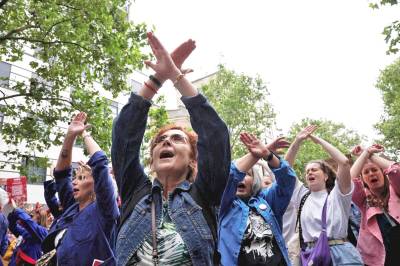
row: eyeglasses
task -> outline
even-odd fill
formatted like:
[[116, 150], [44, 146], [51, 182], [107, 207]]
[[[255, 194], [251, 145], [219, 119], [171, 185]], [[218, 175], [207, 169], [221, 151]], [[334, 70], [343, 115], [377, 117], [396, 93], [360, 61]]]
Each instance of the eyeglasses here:
[[184, 144], [188, 142], [188, 141], [185, 136], [178, 134], [173, 134], [169, 136], [167, 135], [163, 135], [159, 136], [155, 139], [154, 144], [156, 145], [162, 142], [163, 142], [168, 139], [173, 143], [178, 144]]

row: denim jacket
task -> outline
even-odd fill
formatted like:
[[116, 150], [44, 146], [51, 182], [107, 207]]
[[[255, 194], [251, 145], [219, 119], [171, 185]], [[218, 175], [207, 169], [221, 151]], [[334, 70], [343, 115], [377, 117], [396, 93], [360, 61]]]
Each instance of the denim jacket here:
[[271, 187], [263, 189], [258, 195], [250, 198], [247, 204], [236, 196], [237, 186], [244, 178], [246, 174], [239, 171], [233, 162], [231, 165], [230, 177], [222, 198], [219, 216], [219, 235], [218, 250], [221, 255], [221, 264], [229, 266], [233, 265], [237, 265], [243, 236], [246, 229], [247, 221], [250, 207], [259, 213], [270, 226], [277, 243], [281, 251], [287, 265], [291, 265], [288, 255], [287, 249], [282, 234], [282, 217], [290, 201], [294, 189], [296, 178], [294, 170], [289, 166], [287, 162], [281, 159], [279, 168], [272, 169], [277, 181], [273, 183]]
[[44, 188], [44, 197], [51, 214], [53, 215], [54, 219], [56, 219], [62, 214], [62, 210], [60, 210], [60, 202], [59, 202], [57, 197], [56, 196], [57, 191], [56, 182], [53, 180], [47, 180], [46, 182], [45, 180], [43, 184]]
[[45, 240], [42, 245], [44, 252], [48, 252], [54, 248], [54, 241], [55, 237], [61, 230], [66, 229], [65, 233], [57, 248], [57, 259], [58, 265], [91, 265], [95, 259], [104, 261], [104, 265], [115, 265], [114, 248], [112, 245], [116, 229], [116, 224], [119, 214], [116, 198], [109, 171], [107, 158], [103, 151], [97, 151], [90, 159], [88, 163], [92, 170], [92, 175], [94, 179], [94, 184], [96, 196], [96, 200], [80, 211], [78, 203], [74, 203], [71, 175], [73, 174], [71, 168], [53, 172], [56, 178], [56, 182], [61, 204], [63, 204], [64, 211], [55, 224], [51, 228], [48, 236]]
[[18, 208], [17, 208], [8, 215], [9, 228], [12, 233], [17, 237], [22, 236], [22, 241], [20, 245], [16, 247], [11, 258], [10, 265], [16, 265], [16, 261], [17, 257], [23, 258], [27, 262], [33, 262], [40, 258], [42, 254], [41, 244], [47, 235], [47, 229], [36, 222], [30, 217], [30, 215], [23, 210]]
[[[193, 265], [213, 265], [213, 257], [216, 243], [214, 243], [210, 229], [199, 206], [187, 192], [191, 189], [197, 189], [211, 207], [217, 206], [220, 202], [223, 191], [229, 175], [230, 153], [229, 134], [225, 124], [202, 95], [199, 94], [193, 97], [182, 97], [182, 100], [189, 112], [192, 126], [194, 130], [198, 135], [198, 171], [195, 181], [191, 184], [187, 181], [182, 182], [168, 197], [169, 214], [185, 244], [189, 252]], [[129, 217], [122, 225], [118, 234], [116, 252], [118, 265], [125, 265], [136, 252], [146, 239], [151, 237], [151, 201], [155, 200], [156, 212], [156, 223], [160, 222], [162, 210], [162, 191], [161, 184], [156, 180], [151, 184], [140, 163], [139, 156], [140, 147], [146, 126], [147, 116], [151, 102], [137, 95], [132, 93], [128, 104], [123, 107], [113, 126], [112, 156], [113, 167], [122, 201], [122, 212], [124, 212], [129, 201], [137, 191], [152, 185], [151, 193], [144, 196], [136, 205]]]

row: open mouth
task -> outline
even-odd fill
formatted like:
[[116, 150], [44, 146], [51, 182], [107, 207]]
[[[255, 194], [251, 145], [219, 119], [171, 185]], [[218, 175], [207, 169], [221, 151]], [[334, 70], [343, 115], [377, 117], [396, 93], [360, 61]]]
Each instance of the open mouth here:
[[75, 193], [79, 192], [79, 189], [75, 188], [73, 188], [73, 193]]
[[164, 150], [166, 151], [162, 151], [160, 154], [160, 159], [170, 158], [174, 157], [174, 153], [170, 151]]
[[246, 188], [244, 183], [239, 183], [237, 187], [239, 189], [245, 189]]
[[308, 181], [311, 182], [315, 180], [315, 177], [311, 176], [309, 178], [308, 176]]
[[377, 183], [378, 182], [378, 178], [374, 177], [370, 179], [370, 182], [373, 183]]

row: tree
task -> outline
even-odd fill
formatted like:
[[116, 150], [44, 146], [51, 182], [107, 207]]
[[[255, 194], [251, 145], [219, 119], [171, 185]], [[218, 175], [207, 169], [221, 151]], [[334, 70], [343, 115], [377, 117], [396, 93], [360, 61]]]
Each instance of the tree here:
[[[110, 145], [111, 120], [108, 100], [100, 96], [93, 84], [96, 81], [101, 83], [106, 91], [110, 91], [114, 97], [121, 93], [129, 90], [127, 83], [127, 74], [142, 67], [143, 60], [149, 57], [140, 50], [146, 43], [146, 24], [133, 24], [128, 21], [125, 9], [126, 0], [94, 1], [66, 1], [0, 0], [0, 61], [14, 62], [28, 59], [32, 74], [31, 78], [12, 80], [7, 79], [0, 80], [0, 110], [11, 122], [3, 125], [2, 132], [3, 141], [11, 148], [4, 155], [15, 158], [26, 152], [17, 149], [18, 145], [25, 143], [28, 151], [44, 152], [52, 145], [60, 145], [64, 130], [58, 126], [67, 124], [75, 110], [81, 110], [86, 112], [93, 127], [92, 133], [104, 150], [108, 152]], [[34, 59], [25, 55], [26, 51], [34, 55]]]
[[376, 127], [383, 136], [383, 144], [388, 151], [397, 158], [400, 156], [399, 150], [400, 146], [400, 131], [399, 127], [400, 123], [400, 59], [397, 59], [395, 62], [388, 66], [381, 72], [377, 82], [376, 87], [380, 90], [384, 104], [384, 113], [381, 118], [381, 121], [374, 126]]
[[[399, 51], [400, 39], [400, 20], [395, 20], [397, 21], [392, 22], [392, 24], [385, 27], [384, 26], [383, 35], [385, 36], [385, 40], [389, 45], [387, 52], [387, 54], [394, 54], [398, 52]], [[391, 5], [391, 6], [399, 4], [397, 0], [381, 0], [378, 2], [370, 3], [370, 7], [374, 9], [378, 9], [383, 6], [387, 5]]]
[[141, 147], [141, 157], [144, 166], [149, 166], [150, 162], [150, 143], [153, 138], [157, 133], [159, 129], [168, 124], [168, 115], [165, 106], [165, 99], [162, 95], [156, 99], [154, 103], [151, 107], [148, 114], [149, 119], [147, 124], [146, 129]]
[[[308, 125], [318, 125], [318, 129], [313, 134], [324, 139], [336, 147], [345, 154], [349, 154], [352, 147], [361, 143], [365, 138], [353, 130], [347, 129], [342, 123], [338, 123], [328, 120], [317, 120], [308, 118], [304, 118], [298, 123], [294, 123], [291, 127], [288, 134], [288, 139], [293, 141], [297, 134], [299, 132]], [[303, 142], [296, 157], [294, 168], [299, 178], [304, 178], [304, 169], [307, 163], [312, 160], [324, 159], [329, 159], [328, 153], [320, 146], [307, 139], [307, 140]]]
[[275, 114], [270, 104], [267, 100], [269, 93], [265, 84], [260, 77], [253, 78], [242, 74], [238, 74], [231, 70], [226, 69], [224, 66], [220, 65], [216, 76], [207, 84], [203, 85], [200, 89], [208, 99], [221, 117], [226, 123], [230, 131], [231, 139], [232, 158], [238, 158], [247, 152], [240, 142], [239, 136], [240, 132], [247, 131], [256, 135], [260, 135], [265, 133], [266, 129], [275, 124]]

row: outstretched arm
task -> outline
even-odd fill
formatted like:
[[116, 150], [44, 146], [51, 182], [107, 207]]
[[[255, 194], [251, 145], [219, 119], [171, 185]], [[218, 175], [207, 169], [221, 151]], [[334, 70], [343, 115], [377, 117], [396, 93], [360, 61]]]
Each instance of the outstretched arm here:
[[54, 172], [54, 176], [56, 180], [57, 190], [61, 204], [64, 210], [65, 210], [75, 202], [73, 197], [72, 182], [71, 178], [72, 176], [71, 166], [72, 154], [73, 145], [77, 137], [77, 136], [81, 135], [84, 130], [90, 126], [85, 124], [86, 118], [86, 114], [83, 112], [76, 114], [70, 123], [63, 144]]
[[[184, 75], [191, 72], [191, 69], [181, 69], [183, 63], [193, 51], [196, 47], [195, 42], [191, 39], [184, 42], [180, 45], [169, 55], [161, 43], [153, 33], [149, 32], [147, 36], [148, 36], [148, 42], [157, 60], [157, 63], [153, 63], [150, 61], [145, 61], [145, 64], [152, 68], [155, 72], [154, 76], [156, 80], [156, 82], [151, 79], [145, 82], [144, 86], [139, 90], [138, 94], [144, 98], [149, 100], [153, 98], [157, 91], [167, 79], [171, 79], [172, 83], [177, 80], [172, 80], [169, 76], [165, 74], [165, 70], [172, 71], [176, 72], [171, 76], [176, 78], [180, 74]], [[192, 94], [194, 92], [192, 87], [188, 89], [183, 89], [183, 91], [180, 91], [182, 95]], [[158, 80], [159, 84], [157, 84]]]
[[322, 147], [331, 157], [338, 165], [337, 176], [337, 180], [339, 187], [340, 190], [342, 194], [348, 194], [351, 190], [351, 181], [352, 183], [350, 172], [350, 166], [349, 159], [341, 152], [335, 147], [326, 141], [320, 138], [310, 135], [311, 140], [312, 140], [317, 144], [321, 145]]
[[285, 156], [285, 159], [289, 164], [292, 168], [294, 166], [295, 160], [296, 157], [301, 144], [317, 129], [317, 125], [309, 125], [302, 130], [297, 134], [295, 139], [290, 146]]

